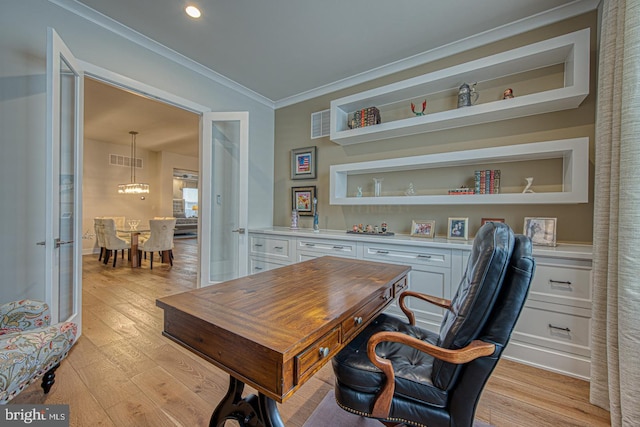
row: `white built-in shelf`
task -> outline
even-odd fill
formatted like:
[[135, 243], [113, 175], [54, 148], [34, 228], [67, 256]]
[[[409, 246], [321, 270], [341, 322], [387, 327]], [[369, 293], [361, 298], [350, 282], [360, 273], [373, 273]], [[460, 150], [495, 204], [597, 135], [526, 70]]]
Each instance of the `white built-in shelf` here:
[[[360, 143], [508, 119], [579, 107], [589, 92], [589, 65], [590, 37], [589, 28], [497, 54], [335, 100], [331, 102], [330, 139], [341, 145]], [[556, 73], [558, 66], [563, 75], [556, 87], [546, 88], [539, 92], [520, 95], [516, 92], [516, 98], [483, 102], [483, 85], [490, 86], [492, 82], [509, 82], [508, 76], [516, 77], [535, 70], [548, 69], [550, 73]], [[447, 96], [455, 97], [460, 84], [478, 82], [481, 103], [468, 107], [450, 109], [429, 113], [431, 99]], [[382, 124], [353, 129], [348, 128], [349, 114], [368, 107], [376, 107], [381, 111]], [[411, 101], [419, 104], [422, 99], [429, 101], [426, 115], [398, 118], [390, 112], [391, 120], [385, 120], [385, 111], [397, 110], [401, 104], [407, 112]]]
[[[335, 165], [330, 166], [330, 205], [421, 205], [425, 204], [440, 205], [509, 204], [563, 204], [588, 203], [589, 138], [578, 138], [513, 145], [399, 158]], [[408, 196], [402, 195], [388, 196], [384, 194], [377, 197], [370, 196], [356, 197], [354, 190], [348, 191], [349, 176], [373, 174], [383, 177], [385, 173], [409, 171], [424, 171], [437, 168], [451, 168], [472, 165], [511, 163], [543, 160], [558, 159], [562, 169], [558, 174], [562, 181], [558, 183], [559, 191], [528, 193], [477, 194], [471, 195], [420, 195]]]

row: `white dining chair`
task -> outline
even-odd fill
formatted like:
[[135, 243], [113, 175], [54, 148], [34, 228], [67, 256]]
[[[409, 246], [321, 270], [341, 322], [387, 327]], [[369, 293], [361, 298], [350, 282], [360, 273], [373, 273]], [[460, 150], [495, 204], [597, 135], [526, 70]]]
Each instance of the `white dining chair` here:
[[149, 220], [150, 232], [149, 238], [140, 244], [138, 253], [140, 257], [144, 251], [146, 259], [146, 253], [148, 252], [150, 256], [150, 269], [153, 269], [153, 252], [168, 252], [168, 258], [171, 265], [173, 265], [173, 241], [176, 218], [171, 219], [155, 219]]
[[130, 241], [123, 239], [117, 235], [115, 223], [114, 219], [110, 218], [103, 218], [101, 221], [103, 225], [102, 229], [103, 229], [104, 246], [106, 251], [104, 258], [104, 263], [107, 264], [112, 252], [114, 257], [113, 263], [113, 267], [116, 267], [117, 253], [118, 250], [122, 250], [122, 259], [124, 259], [124, 249], [130, 250]]

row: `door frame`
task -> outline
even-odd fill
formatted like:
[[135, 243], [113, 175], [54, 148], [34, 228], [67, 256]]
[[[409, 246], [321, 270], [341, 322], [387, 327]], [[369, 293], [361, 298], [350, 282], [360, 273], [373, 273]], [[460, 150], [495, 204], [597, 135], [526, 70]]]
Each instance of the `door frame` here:
[[[206, 163], [203, 151], [210, 142], [204, 140], [202, 129], [205, 114], [212, 112], [211, 108], [194, 102], [165, 91], [84, 61], [78, 60], [86, 76], [122, 89], [131, 91], [182, 109], [195, 113], [200, 116], [199, 159], [200, 168], [198, 185], [200, 194], [198, 199], [202, 199], [204, 187], [210, 188], [210, 182], [206, 186], [202, 177], [208, 169], [207, 177], [211, 175], [210, 165]], [[209, 284], [208, 279], [205, 283], [202, 273], [203, 247], [210, 247], [210, 235], [202, 233], [202, 220], [199, 216], [198, 233], [198, 271], [196, 284], [198, 288]], [[246, 241], [241, 250], [245, 254], [239, 258], [239, 263], [244, 262], [244, 267], [240, 264], [239, 274], [247, 270], [246, 266], [248, 254]], [[248, 218], [248, 204], [239, 206], [243, 210], [239, 217], [245, 218], [244, 223], [246, 229], [246, 218]], [[241, 170], [241, 178], [245, 184], [248, 180], [248, 166]], [[215, 114], [237, 114], [220, 112]], [[245, 151], [248, 159], [248, 145]], [[248, 112], [241, 112], [240, 114], [248, 114]]]

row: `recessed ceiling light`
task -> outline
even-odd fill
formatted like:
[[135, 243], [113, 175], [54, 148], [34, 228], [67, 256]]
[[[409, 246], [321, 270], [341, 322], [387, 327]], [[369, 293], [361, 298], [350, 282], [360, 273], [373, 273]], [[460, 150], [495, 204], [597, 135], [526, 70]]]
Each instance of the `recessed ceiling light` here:
[[201, 13], [199, 9], [195, 6], [190, 5], [185, 8], [185, 11], [190, 17], [195, 18], [199, 18], [201, 17]]

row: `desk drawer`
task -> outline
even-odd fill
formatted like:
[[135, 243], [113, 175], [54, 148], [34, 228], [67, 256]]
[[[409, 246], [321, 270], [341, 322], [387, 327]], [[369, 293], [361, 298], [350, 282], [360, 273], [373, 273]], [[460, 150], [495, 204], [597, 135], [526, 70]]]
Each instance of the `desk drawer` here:
[[352, 335], [364, 327], [373, 317], [376, 314], [392, 300], [394, 287], [388, 287], [377, 292], [375, 296], [359, 309], [351, 316], [341, 324], [343, 337], [341, 342], [346, 342]]
[[383, 245], [365, 244], [363, 258], [377, 261], [418, 265], [444, 267], [449, 268], [451, 265], [451, 251], [447, 249], [430, 248], [414, 247], [416, 248], [398, 247]]
[[258, 236], [250, 235], [250, 251], [251, 255], [264, 256], [291, 261], [292, 261], [292, 253], [289, 239], [283, 238]]
[[329, 360], [336, 354], [340, 347], [340, 328], [336, 327], [331, 331], [295, 357], [296, 365], [296, 384], [303, 382], [320, 368], [324, 365], [325, 361]]

